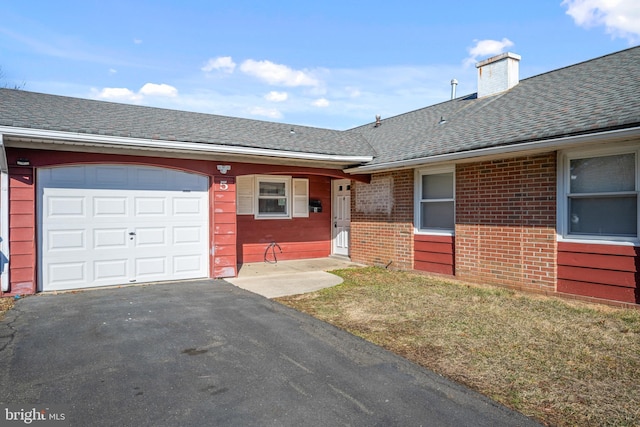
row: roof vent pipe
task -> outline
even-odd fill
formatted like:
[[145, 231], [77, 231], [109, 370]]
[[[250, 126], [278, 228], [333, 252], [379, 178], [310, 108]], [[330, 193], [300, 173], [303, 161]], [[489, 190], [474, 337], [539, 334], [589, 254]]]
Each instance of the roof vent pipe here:
[[374, 127], [378, 128], [381, 124], [381, 117], [380, 115], [376, 115], [376, 119]]
[[458, 82], [455, 78], [451, 80], [451, 100], [455, 99], [456, 95], [456, 87], [458, 83]]

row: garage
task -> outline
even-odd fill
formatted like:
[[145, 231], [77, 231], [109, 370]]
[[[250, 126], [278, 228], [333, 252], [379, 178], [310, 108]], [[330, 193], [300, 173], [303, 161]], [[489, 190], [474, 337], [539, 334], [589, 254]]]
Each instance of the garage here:
[[188, 279], [208, 277], [209, 177], [163, 168], [121, 165], [86, 165], [38, 169], [37, 175], [39, 291], [50, 291], [125, 284]]

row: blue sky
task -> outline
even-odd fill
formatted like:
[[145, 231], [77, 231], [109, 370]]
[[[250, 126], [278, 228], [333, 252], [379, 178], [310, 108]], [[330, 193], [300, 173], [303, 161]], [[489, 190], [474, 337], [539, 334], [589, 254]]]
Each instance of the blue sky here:
[[476, 62], [507, 50], [521, 55], [520, 79], [638, 45], [640, 41], [640, 0], [570, 0], [435, 2], [429, 1], [295, 1], [93, 0], [69, 1], [3, 0], [0, 24], [0, 86], [20, 86], [31, 91], [338, 129], [346, 129], [374, 121], [376, 113], [384, 118], [449, 100], [452, 78], [458, 79], [458, 96], [476, 92]]

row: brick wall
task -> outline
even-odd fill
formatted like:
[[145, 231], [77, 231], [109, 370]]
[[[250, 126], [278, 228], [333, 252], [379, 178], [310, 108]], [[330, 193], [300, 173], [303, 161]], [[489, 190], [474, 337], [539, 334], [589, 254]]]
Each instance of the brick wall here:
[[350, 256], [353, 261], [373, 265], [380, 265], [395, 269], [413, 269], [413, 199], [414, 177], [412, 170], [404, 170], [377, 174], [373, 175], [370, 183], [355, 182], [352, 188], [351, 202], [352, 206]]
[[456, 169], [456, 225], [455, 254], [456, 276], [464, 280], [489, 283], [540, 291], [554, 291], [556, 282], [556, 159], [555, 152], [534, 156], [458, 165]]

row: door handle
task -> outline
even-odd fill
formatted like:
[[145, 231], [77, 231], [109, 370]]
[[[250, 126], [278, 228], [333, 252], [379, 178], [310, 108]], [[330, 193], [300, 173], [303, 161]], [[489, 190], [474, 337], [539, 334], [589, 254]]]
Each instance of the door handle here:
[[129, 232], [129, 236], [134, 236], [137, 234], [134, 232]]

